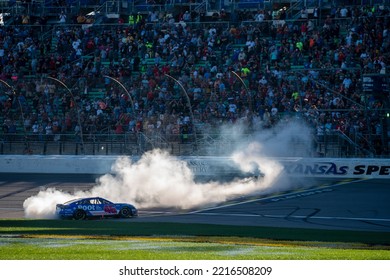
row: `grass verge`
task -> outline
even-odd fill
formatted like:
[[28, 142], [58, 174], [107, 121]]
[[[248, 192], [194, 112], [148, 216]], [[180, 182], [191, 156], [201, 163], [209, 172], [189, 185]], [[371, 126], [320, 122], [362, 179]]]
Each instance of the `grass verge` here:
[[319, 230], [309, 229], [297, 229], [222, 225], [130, 222], [120, 222], [112, 220], [67, 221], [57, 220], [0, 220], [0, 259], [178, 259], [349, 259], [390, 259], [390, 237], [388, 233]]

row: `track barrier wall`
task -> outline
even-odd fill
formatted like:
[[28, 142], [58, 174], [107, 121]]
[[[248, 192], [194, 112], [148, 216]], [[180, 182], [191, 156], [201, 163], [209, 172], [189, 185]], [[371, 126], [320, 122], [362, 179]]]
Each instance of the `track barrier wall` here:
[[[381, 178], [386, 179], [390, 178], [390, 159], [377, 159], [355, 158], [342, 159], [338, 158], [272, 158], [283, 166], [283, 172], [287, 175], [295, 177], [312, 177], [335, 178]], [[121, 156], [43, 156], [33, 155], [29, 156], [17, 155], [2, 155], [0, 158], [0, 173], [26, 173], [49, 174], [94, 174], [99, 175], [108, 173], [112, 173], [112, 167], [116, 161]], [[226, 157], [179, 157], [186, 162], [196, 176], [208, 176], [228, 174], [235, 171], [236, 166], [230, 158]], [[139, 157], [130, 158], [133, 162], [137, 161]]]

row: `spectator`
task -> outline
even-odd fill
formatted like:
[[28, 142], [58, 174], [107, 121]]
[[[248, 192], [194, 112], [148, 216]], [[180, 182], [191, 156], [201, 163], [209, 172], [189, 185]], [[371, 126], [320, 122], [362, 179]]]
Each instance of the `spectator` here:
[[66, 23], [66, 19], [67, 17], [65, 13], [63, 12], [65, 11], [61, 11], [61, 13], [59, 15], [59, 23], [62, 24]]
[[[251, 25], [236, 24], [227, 30], [216, 23], [205, 32], [193, 25], [176, 25], [173, 17], [159, 16], [155, 25], [117, 26], [112, 30], [108, 27], [87, 27], [75, 26], [58, 29], [56, 33], [57, 47], [51, 49], [51, 42], [37, 42], [28, 38], [33, 34], [25, 27], [8, 30], [6, 26], [4, 33], [13, 36], [1, 36], [0, 51], [2, 74], [6, 79], [14, 78], [14, 83], [24, 88], [19, 65], [27, 66], [36, 76], [49, 74], [62, 79], [68, 84], [85, 78], [85, 85], [78, 84], [80, 90], [75, 99], [81, 106], [81, 127], [112, 127], [120, 132], [135, 131], [183, 132], [184, 116], [188, 114], [188, 108], [183, 101], [181, 87], [164, 74], [169, 74], [178, 79], [188, 92], [194, 114], [194, 119], [205, 127], [246, 118], [250, 106], [262, 118], [265, 127], [270, 127], [282, 113], [301, 112], [314, 127], [326, 132], [330, 129], [341, 129], [349, 133], [349, 127], [357, 123], [350, 120], [354, 115], [343, 111], [333, 114], [322, 110], [348, 110], [351, 106], [350, 98], [364, 107], [364, 98], [356, 86], [364, 73], [385, 73], [389, 57], [388, 22], [381, 17], [375, 18], [368, 14], [388, 13], [388, 11], [354, 11], [355, 18], [341, 28], [349, 28], [346, 36], [342, 35], [338, 20], [326, 17], [323, 24], [316, 26], [311, 20], [298, 24], [291, 22], [280, 22], [276, 26], [263, 21], [268, 18], [268, 12], [240, 13], [241, 20], [254, 20]], [[56, 96], [56, 90], [37, 86], [37, 93], [27, 98], [35, 104], [30, 108], [29, 102], [25, 102], [26, 110], [34, 110], [39, 113], [38, 122], [46, 125], [58, 114], [62, 114], [64, 132], [76, 132], [77, 111], [73, 98]], [[84, 92], [100, 81], [105, 84], [103, 75], [111, 76], [132, 85], [130, 90], [134, 103], [134, 110], [128, 99], [122, 98], [121, 89], [108, 80], [101, 92], [104, 97], [99, 102]], [[9, 115], [16, 103], [3, 100], [1, 109], [4, 115]], [[367, 119], [363, 118], [354, 131], [368, 132]], [[239, 72], [243, 83], [231, 75], [231, 71]], [[253, 105], [249, 105], [248, 91], [255, 96]], [[93, 59], [84, 61], [83, 54], [93, 53]], [[177, 119], [181, 113], [185, 114], [177, 125]], [[167, 118], [163, 122], [159, 116], [167, 114]], [[372, 127], [376, 127], [379, 118], [375, 118]], [[190, 130], [192, 118], [186, 121]], [[291, 67], [301, 67], [297, 70], [290, 71]], [[355, 72], [349, 69], [361, 68]], [[328, 86], [326, 91], [322, 85]]]
[[308, 11], [306, 7], [303, 7], [301, 10], [300, 14], [300, 18], [306, 20], [308, 19]]
[[344, 6], [340, 9], [340, 12], [339, 10], [340, 16], [341, 18], [345, 18], [347, 17], [349, 13], [348, 9]]

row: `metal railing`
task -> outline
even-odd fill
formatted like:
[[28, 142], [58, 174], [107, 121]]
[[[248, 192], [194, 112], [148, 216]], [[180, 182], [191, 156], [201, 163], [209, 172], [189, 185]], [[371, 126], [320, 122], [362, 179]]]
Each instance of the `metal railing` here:
[[[141, 155], [147, 151], [155, 149], [161, 149], [166, 151], [173, 155], [180, 156], [186, 155], [201, 156], [207, 155], [222, 156], [229, 152], [232, 152], [237, 147], [244, 144], [254, 134], [245, 134], [241, 139], [232, 139], [231, 135], [205, 133], [198, 135], [198, 139], [196, 142], [192, 134], [184, 135], [180, 133], [176, 134], [143, 133], [129, 132], [118, 134], [110, 132], [108, 133], [85, 134], [82, 142], [79, 135], [73, 134], [57, 134], [51, 135], [26, 133], [26, 135], [16, 134], [4, 134], [0, 135], [0, 154], [71, 155]], [[312, 147], [308, 147], [307, 142], [297, 139], [294, 140], [294, 147], [287, 156], [337, 157], [345, 158], [354, 157], [388, 157], [388, 155], [375, 154], [371, 151], [358, 146], [350, 137], [338, 130], [325, 132], [323, 135], [312, 136]]]

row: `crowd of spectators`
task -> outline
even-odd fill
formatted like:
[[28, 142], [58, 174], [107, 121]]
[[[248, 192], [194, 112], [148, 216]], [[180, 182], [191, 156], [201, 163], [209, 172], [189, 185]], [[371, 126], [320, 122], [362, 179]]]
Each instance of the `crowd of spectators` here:
[[[33, 26], [4, 26], [0, 28], [0, 79], [12, 86], [4, 84], [0, 99], [4, 135], [24, 131], [39, 139], [59, 140], [61, 134], [82, 132], [85, 137], [109, 131], [119, 134], [127, 132], [142, 132], [152, 135], [160, 134], [167, 138], [173, 135], [180, 135], [183, 142], [194, 132], [210, 132], [221, 124], [242, 122], [249, 130], [268, 128], [287, 117], [297, 116], [308, 122], [316, 132], [319, 140], [327, 132], [338, 131], [355, 140], [366, 149], [375, 148], [375, 154], [387, 153], [381, 142], [383, 109], [389, 107], [386, 93], [364, 94], [361, 84], [363, 74], [386, 74], [390, 51], [389, 12], [387, 8], [358, 6], [339, 8], [320, 19], [312, 12], [295, 21], [285, 20], [283, 11], [243, 11], [229, 15], [223, 10], [213, 17], [213, 22], [194, 23], [196, 16], [186, 11], [176, 15], [168, 12], [151, 12], [141, 15], [137, 21], [128, 24], [128, 18], [120, 18], [116, 25], [67, 24], [66, 20], [48, 37], [41, 36], [41, 30]], [[103, 92], [97, 99], [89, 94], [91, 88], [99, 86]], [[46, 77], [54, 77], [68, 86], [70, 91], [57, 82]], [[368, 135], [374, 136], [374, 144]]]

